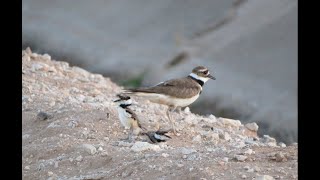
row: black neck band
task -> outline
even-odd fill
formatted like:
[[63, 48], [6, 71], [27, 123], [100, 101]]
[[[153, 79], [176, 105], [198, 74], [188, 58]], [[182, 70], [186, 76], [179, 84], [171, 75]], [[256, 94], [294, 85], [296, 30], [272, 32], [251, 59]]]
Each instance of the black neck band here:
[[194, 80], [199, 84], [202, 86], [204, 85], [204, 82], [189, 75], [188, 77], [189, 77]]
[[120, 104], [120, 107], [125, 108], [131, 105], [132, 104]]

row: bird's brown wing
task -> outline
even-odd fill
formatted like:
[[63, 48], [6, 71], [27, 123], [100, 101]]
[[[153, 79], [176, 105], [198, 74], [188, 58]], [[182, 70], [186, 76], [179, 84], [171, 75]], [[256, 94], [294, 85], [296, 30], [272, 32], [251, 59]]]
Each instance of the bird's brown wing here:
[[133, 89], [129, 89], [129, 91], [134, 92], [156, 93], [163, 94], [180, 98], [190, 98], [196, 95], [200, 92], [201, 88], [199, 84], [194, 82], [194, 81], [187, 77], [183, 78], [170, 80], [160, 83], [157, 85], [150, 87], [141, 88]]

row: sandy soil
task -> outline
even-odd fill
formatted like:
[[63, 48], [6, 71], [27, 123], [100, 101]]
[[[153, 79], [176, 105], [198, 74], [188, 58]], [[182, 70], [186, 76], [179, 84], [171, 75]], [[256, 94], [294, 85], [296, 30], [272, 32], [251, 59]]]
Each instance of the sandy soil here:
[[[298, 179], [297, 168], [297, 144], [287, 145], [280, 144], [270, 137], [258, 137], [256, 131], [250, 130], [239, 121], [226, 119], [212, 115], [205, 117], [192, 113], [186, 109], [180, 112], [173, 113], [179, 129], [179, 136], [169, 135], [173, 138], [166, 142], [157, 144], [143, 144], [145, 137], [141, 137], [133, 143], [126, 142], [120, 139], [126, 137], [128, 133], [120, 124], [115, 106], [112, 101], [122, 88], [112, 82], [109, 78], [90, 73], [78, 67], [69, 67], [67, 62], [52, 60], [48, 54], [43, 55], [32, 53], [30, 49], [26, 49], [22, 54], [22, 83], [23, 87], [22, 102], [22, 171], [23, 179], [127, 179], [241, 179]], [[136, 103], [132, 108], [138, 115], [144, 125], [152, 130], [158, 122], [161, 128], [169, 127], [165, 117], [166, 106], [154, 104], [139, 98], [134, 98]], [[141, 143], [143, 147], [137, 148]]]

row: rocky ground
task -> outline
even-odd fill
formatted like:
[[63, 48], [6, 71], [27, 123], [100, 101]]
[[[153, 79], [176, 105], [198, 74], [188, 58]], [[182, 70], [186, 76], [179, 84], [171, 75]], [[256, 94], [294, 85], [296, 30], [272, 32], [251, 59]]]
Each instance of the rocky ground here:
[[[238, 120], [233, 120], [212, 115], [206, 117], [193, 114], [189, 108], [172, 114], [175, 119], [180, 130], [178, 136], [171, 135], [172, 139], [166, 142], [158, 144], [150, 144], [142, 137], [131, 143], [121, 140], [127, 136], [128, 130], [124, 129], [120, 124], [115, 106], [112, 101], [122, 89], [108, 78], [97, 74], [93, 74], [77, 67], [70, 67], [67, 62], [52, 60], [49, 54], [40, 55], [33, 52], [28, 48], [22, 52], [22, 171], [23, 179], [80, 179], [142, 179], [214, 179], [298, 179], [297, 168], [297, 144], [286, 145], [267, 135], [260, 137], [256, 136], [259, 126], [255, 123], [243, 124]], [[162, 128], [169, 127], [165, 117], [166, 106], [151, 103], [142, 99], [134, 98], [135, 103], [132, 108], [138, 115], [145, 126], [151, 129], [158, 125]]]

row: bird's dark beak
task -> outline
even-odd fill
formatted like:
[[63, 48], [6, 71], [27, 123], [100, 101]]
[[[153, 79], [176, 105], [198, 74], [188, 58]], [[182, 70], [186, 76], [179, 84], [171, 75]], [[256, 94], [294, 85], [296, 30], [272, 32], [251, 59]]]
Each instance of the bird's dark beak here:
[[207, 76], [207, 77], [211, 79], [216, 80], [216, 78], [210, 74]]
[[116, 99], [118, 100], [114, 100], [113, 102], [117, 102], [121, 100], [122, 99]]

